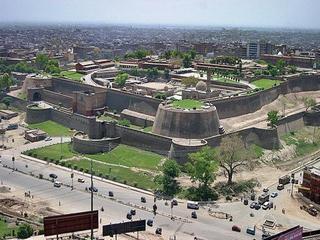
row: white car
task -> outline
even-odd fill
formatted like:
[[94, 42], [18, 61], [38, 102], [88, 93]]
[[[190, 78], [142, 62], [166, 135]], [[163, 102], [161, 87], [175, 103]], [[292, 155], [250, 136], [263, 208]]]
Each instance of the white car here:
[[278, 193], [276, 192], [272, 192], [270, 196], [273, 198], [277, 197], [278, 195]]
[[51, 141], [53, 139], [51, 137], [47, 137], [46, 139], [45, 137], [45, 141]]
[[54, 187], [58, 187], [58, 188], [62, 186], [62, 183], [58, 181], [55, 181], [54, 183]]
[[262, 209], [266, 210], [270, 208], [270, 205], [268, 201], [266, 202], [262, 205]]

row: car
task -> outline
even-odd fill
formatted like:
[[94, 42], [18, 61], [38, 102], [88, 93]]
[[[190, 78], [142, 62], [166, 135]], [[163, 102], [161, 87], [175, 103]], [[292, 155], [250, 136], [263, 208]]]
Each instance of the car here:
[[273, 198], [277, 197], [278, 195], [278, 193], [276, 192], [272, 192], [270, 196]]
[[239, 226], [235, 225], [232, 226], [232, 231], [239, 232], [241, 232], [241, 228]]
[[86, 181], [84, 179], [80, 178], [79, 177], [77, 181], [80, 183], [84, 183]]
[[131, 209], [130, 212], [132, 216], [136, 215], [136, 210], [135, 209]]
[[178, 205], [178, 201], [174, 199], [172, 201], [172, 205], [175, 206], [177, 206]]
[[161, 235], [162, 235], [162, 228], [157, 228], [155, 232], [156, 234]]
[[58, 177], [56, 174], [52, 173], [48, 175], [50, 176], [49, 177], [53, 179], [57, 179]]
[[262, 209], [266, 210], [270, 208], [270, 203], [269, 202], [265, 202], [262, 206]]
[[187, 201], [187, 208], [189, 209], [193, 209], [198, 210], [199, 208], [199, 203], [197, 202], [191, 201]]
[[53, 139], [50, 137], [48, 137], [43, 140], [45, 141], [51, 141]]
[[248, 199], [244, 199], [243, 203], [245, 204], [243, 205], [248, 205]]
[[197, 214], [194, 210], [191, 214], [191, 217], [195, 219], [197, 219]]
[[257, 204], [257, 202], [253, 202], [250, 204], [250, 208], [253, 209], [254, 209], [256, 204]]
[[58, 187], [58, 188], [62, 186], [62, 183], [58, 181], [55, 181], [54, 183], [54, 187]]
[[153, 226], [153, 220], [152, 219], [148, 219], [147, 221], [147, 225], [151, 227]]
[[142, 203], [146, 203], [146, 198], [145, 197], [141, 197], [141, 201]]
[[109, 197], [114, 197], [114, 195], [112, 191], [109, 191], [108, 194]]
[[259, 210], [261, 207], [262, 206], [258, 203], [257, 203], [254, 208], [256, 209], [254, 210]]
[[88, 191], [97, 192], [98, 192], [98, 189], [95, 187], [93, 186], [91, 189], [91, 185], [88, 189], [90, 190]]
[[279, 184], [277, 187], [277, 191], [278, 189], [279, 191], [284, 189], [284, 185], [283, 184]]
[[264, 192], [266, 193], [270, 191], [269, 190], [268, 188], [264, 188], [263, 191]]
[[132, 217], [131, 213], [127, 213], [126, 217], [129, 221], [130, 219], [131, 221]]

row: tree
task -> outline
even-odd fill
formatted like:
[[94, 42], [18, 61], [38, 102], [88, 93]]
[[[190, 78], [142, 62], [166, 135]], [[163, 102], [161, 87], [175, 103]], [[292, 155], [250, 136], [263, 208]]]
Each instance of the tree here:
[[11, 86], [13, 82], [12, 79], [8, 73], [6, 73], [1, 76], [0, 77], [0, 88], [3, 89], [7, 89]]
[[169, 69], [165, 69], [164, 72], [164, 78], [167, 80], [171, 79], [170, 78], [170, 73]]
[[10, 105], [12, 101], [13, 100], [9, 97], [4, 97], [1, 102], [6, 105], [7, 110]]
[[35, 60], [37, 67], [41, 70], [45, 70], [45, 68], [49, 61], [49, 57], [47, 55], [43, 54], [39, 54], [36, 56], [36, 60]]
[[147, 77], [150, 79], [155, 79], [159, 76], [159, 72], [157, 68], [153, 68], [151, 69], [147, 69]]
[[268, 112], [267, 116], [267, 120], [270, 124], [272, 128], [276, 126], [278, 124], [279, 120], [279, 118], [278, 111], [274, 110], [273, 110], [269, 112]]
[[194, 77], [187, 77], [189, 78], [185, 78], [181, 80], [181, 83], [187, 87], [196, 86], [196, 85], [200, 80]]
[[33, 231], [32, 227], [28, 224], [23, 224], [21, 225], [20, 225], [17, 231], [17, 237], [20, 239], [26, 239], [32, 236], [33, 235]]
[[170, 196], [174, 196], [177, 192], [179, 188], [179, 186], [176, 180], [177, 177], [179, 177], [180, 171], [179, 166], [176, 161], [172, 160], [166, 160], [162, 167], [162, 176], [159, 176], [157, 180], [156, 181], [162, 185], [162, 191], [165, 195]]
[[216, 160], [216, 155], [215, 150], [209, 147], [203, 147], [199, 152], [189, 154], [189, 161], [187, 164], [187, 170], [190, 177], [193, 182], [198, 182], [199, 184], [198, 188], [202, 190], [203, 197], [207, 196], [210, 191], [211, 184], [214, 182], [215, 178], [215, 174], [218, 169], [219, 164]]
[[246, 149], [245, 145], [243, 141], [240, 136], [236, 135], [231, 135], [233, 136], [228, 136], [222, 139], [220, 146], [217, 153], [218, 159], [219, 159], [220, 167], [224, 169], [224, 170], [227, 175], [228, 180], [227, 183], [228, 185], [232, 184], [233, 177], [239, 167], [247, 165], [252, 158], [253, 158], [252, 151]]
[[192, 59], [190, 54], [184, 54], [182, 62], [183, 62], [183, 64], [184, 68], [188, 68], [191, 67], [192, 63]]
[[307, 97], [303, 98], [303, 101], [306, 108], [306, 111], [310, 110], [308, 109], [310, 108], [314, 108], [312, 107], [316, 106], [317, 103], [315, 99], [310, 97]]
[[126, 73], [121, 73], [117, 75], [115, 79], [115, 82], [121, 87], [123, 87], [125, 85], [126, 81], [129, 77], [130, 76]]

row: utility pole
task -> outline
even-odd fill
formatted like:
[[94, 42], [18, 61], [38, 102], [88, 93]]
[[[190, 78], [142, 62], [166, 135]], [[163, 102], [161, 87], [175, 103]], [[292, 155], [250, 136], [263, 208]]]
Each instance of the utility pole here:
[[90, 162], [91, 172], [91, 240], [93, 240], [93, 214], [92, 216], [93, 208], [93, 163], [91, 158]]

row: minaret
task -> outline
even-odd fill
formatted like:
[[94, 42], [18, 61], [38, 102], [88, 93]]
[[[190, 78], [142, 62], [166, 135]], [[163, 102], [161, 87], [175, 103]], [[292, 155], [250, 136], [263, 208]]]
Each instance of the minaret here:
[[206, 80], [207, 88], [207, 92], [210, 92], [210, 86], [212, 74], [212, 70], [208, 69], [207, 72], [207, 82]]

